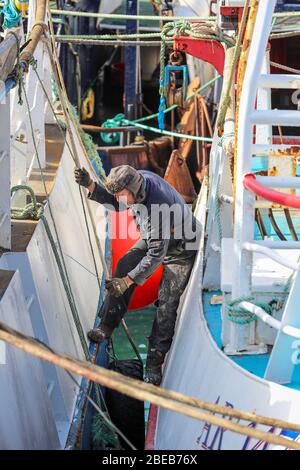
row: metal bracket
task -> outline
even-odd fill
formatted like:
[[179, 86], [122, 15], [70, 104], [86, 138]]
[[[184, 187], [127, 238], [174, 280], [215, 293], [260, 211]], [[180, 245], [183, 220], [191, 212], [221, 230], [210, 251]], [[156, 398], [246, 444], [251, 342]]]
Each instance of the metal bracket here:
[[194, 39], [188, 37], [180, 36], [174, 38], [175, 49], [191, 55], [195, 57], [205, 61], [211, 64], [215, 67], [219, 74], [223, 76], [224, 71], [225, 55], [225, 51], [223, 46], [218, 42], [214, 40]]

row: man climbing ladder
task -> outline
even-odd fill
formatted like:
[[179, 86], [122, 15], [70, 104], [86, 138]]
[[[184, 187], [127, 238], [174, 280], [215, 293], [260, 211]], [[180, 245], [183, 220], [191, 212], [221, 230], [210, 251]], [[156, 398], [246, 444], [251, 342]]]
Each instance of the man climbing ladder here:
[[179, 193], [159, 176], [149, 171], [138, 171], [126, 164], [112, 169], [105, 183], [105, 187], [91, 180], [89, 173], [84, 168], [75, 170], [75, 181], [89, 190], [89, 198], [105, 205], [108, 209], [118, 211], [130, 208], [142, 238], [118, 261], [113, 280], [106, 280], [107, 295], [100, 311], [101, 323], [99, 328], [95, 328], [88, 332], [89, 339], [95, 342], [100, 342], [110, 337], [124, 316], [136, 285], [141, 285], [150, 277], [160, 264], [165, 264], [158, 296], [158, 306], [149, 341], [145, 381], [155, 384], [160, 384], [162, 376], [162, 365], [172, 342], [180, 298], [188, 282], [194, 261], [201, 229], [190, 209]]

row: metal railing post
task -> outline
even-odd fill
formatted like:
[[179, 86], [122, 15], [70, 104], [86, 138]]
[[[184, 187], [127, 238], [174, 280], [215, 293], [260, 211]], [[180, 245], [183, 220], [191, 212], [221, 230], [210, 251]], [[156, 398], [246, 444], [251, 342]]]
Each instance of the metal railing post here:
[[[253, 239], [254, 231], [254, 212], [255, 196], [245, 189], [243, 182], [245, 174], [251, 172], [252, 157], [251, 150], [252, 146], [253, 124], [249, 117], [255, 108], [255, 104], [259, 82], [259, 77], [262, 67], [271, 26], [272, 16], [276, 2], [276, 0], [271, 0], [267, 2], [260, 0], [252, 40], [250, 47], [247, 66], [242, 89], [239, 114], [237, 160], [236, 198], [234, 232], [234, 259], [233, 274], [232, 299], [250, 295], [251, 291], [252, 253], [243, 249], [244, 243]], [[226, 351], [231, 354], [237, 351], [255, 349], [255, 344], [254, 326], [250, 324], [242, 325], [230, 324], [230, 343]], [[256, 345], [260, 350], [262, 346]]]
[[0, 103], [0, 127], [2, 136], [0, 140], [0, 248], [11, 249], [11, 222], [10, 211], [11, 207], [10, 186], [10, 175], [11, 171], [10, 164], [10, 99], [8, 95], [4, 102]]

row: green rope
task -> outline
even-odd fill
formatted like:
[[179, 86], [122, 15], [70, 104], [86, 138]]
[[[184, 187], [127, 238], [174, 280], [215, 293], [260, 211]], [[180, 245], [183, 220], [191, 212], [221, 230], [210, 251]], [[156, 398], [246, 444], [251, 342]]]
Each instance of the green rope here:
[[196, 16], [186, 17], [176, 16], [174, 17], [150, 15], [132, 15], [118, 14], [96, 13], [85, 12], [53, 9], [51, 9], [51, 13], [60, 15], [65, 16], [72, 16], [93, 18], [114, 19], [135, 20], [158, 21], [162, 21], [167, 22], [180, 20], [184, 19], [192, 21], [205, 21], [216, 22], [216, 16], [202, 17]]
[[223, 42], [228, 46], [233, 46], [235, 43], [234, 39], [221, 32], [217, 25], [213, 29], [204, 24], [196, 25], [185, 20], [165, 24], [161, 32], [160, 66], [159, 89], [160, 99], [158, 117], [159, 130], [164, 130], [164, 115], [166, 111], [166, 92], [164, 84], [165, 62], [166, 45], [168, 40], [175, 37], [184, 36], [191, 37], [195, 39], [205, 39], [214, 40], [219, 42]]
[[165, 88], [164, 85], [165, 62], [166, 44], [166, 38], [164, 34], [164, 32], [166, 28], [166, 26], [170, 26], [171, 28], [172, 24], [170, 23], [163, 28], [161, 35], [160, 61], [160, 65], [159, 88], [159, 92], [160, 98], [158, 116], [158, 120], [159, 128], [163, 130], [164, 128], [164, 114], [166, 110]]
[[20, 190], [23, 190], [29, 192], [31, 198], [31, 202], [21, 209], [17, 208], [12, 208], [12, 219], [23, 220], [28, 219], [37, 220], [41, 219], [43, 223], [54, 255], [68, 300], [72, 314], [86, 358], [89, 359], [89, 352], [85, 338], [85, 336], [74, 300], [69, 287], [56, 245], [47, 220], [43, 214], [44, 210], [44, 206], [37, 202], [35, 194], [31, 187], [26, 185], [18, 185], [11, 188], [11, 195]]
[[[96, 414], [92, 422], [92, 436], [93, 450], [117, 449], [121, 449], [120, 443], [117, 435], [114, 429], [113, 429], [108, 425], [106, 420], [99, 414]], [[110, 420], [108, 413], [105, 413], [107, 420]]]
[[24, 185], [16, 185], [11, 188], [11, 196], [18, 191], [21, 190], [29, 192], [31, 199], [31, 203], [27, 204], [22, 208], [15, 208], [17, 207], [11, 209], [11, 218], [18, 220], [25, 220], [29, 219], [34, 220], [39, 220], [43, 214], [44, 208], [43, 204], [38, 203], [34, 192], [30, 186]]
[[70, 111], [76, 123], [78, 132], [82, 141], [88, 156], [92, 164], [96, 166], [97, 170], [97, 173], [100, 178], [105, 179], [105, 173], [100, 156], [99, 155], [97, 148], [91, 136], [84, 131], [81, 127], [79, 117], [77, 113], [75, 108], [71, 105]]
[[196, 136], [191, 135], [187, 134], [183, 134], [176, 132], [174, 132], [163, 130], [153, 127], [141, 124], [134, 121], [125, 120], [123, 121], [124, 125], [129, 124], [139, 128], [163, 135], [167, 135], [169, 136], [181, 138], [188, 139], [196, 141], [212, 142], [213, 140], [212, 138]]
[[272, 315], [273, 310], [271, 306], [267, 303], [263, 302], [254, 301], [254, 297], [250, 296], [244, 296], [226, 303], [225, 306], [227, 312], [227, 316], [230, 321], [236, 324], [245, 325], [250, 323], [256, 320], [256, 315], [243, 308], [238, 306], [241, 302], [246, 301], [254, 303], [257, 306], [261, 308], [266, 311], [269, 315]]
[[[229, 36], [225, 34], [219, 29], [216, 26], [215, 29], [210, 29], [204, 25], [196, 25], [193, 23], [189, 23], [186, 19], [177, 21], [172, 18], [172, 22], [165, 24], [161, 32], [140, 33], [128, 34], [116, 34], [94, 35], [72, 35], [68, 34], [60, 35], [56, 35], [54, 39], [61, 40], [75, 39], [104, 40], [119, 40], [126, 39], [161, 38], [163, 47], [166, 42], [173, 39], [174, 36], [182, 36], [191, 37], [195, 39], [210, 39], [223, 42], [228, 46], [232, 46], [235, 44], [235, 40]], [[201, 32], [201, 26], [203, 30], [207, 32]], [[163, 50], [160, 55], [163, 56]]]
[[225, 140], [235, 136], [235, 133], [233, 132], [229, 132], [231, 133], [226, 133], [221, 136], [218, 142], [218, 146], [222, 147], [223, 144]]
[[163, 135], [168, 135], [174, 137], [183, 138], [192, 140], [208, 142], [212, 142], [213, 139], [209, 137], [203, 137], [180, 133], [162, 130], [157, 128], [141, 124], [138, 122], [125, 119], [124, 114], [119, 114], [115, 117], [110, 119], [103, 124], [105, 124], [109, 121], [110, 127], [118, 127], [122, 125], [130, 125], [146, 130]]
[[231, 98], [230, 96], [234, 78], [235, 70], [241, 54], [242, 42], [245, 28], [248, 16], [248, 8], [249, 0], [245, 0], [243, 14], [236, 43], [231, 66], [230, 71], [230, 76], [228, 82], [225, 96], [221, 103], [218, 115], [217, 124], [217, 128], [223, 129], [227, 111], [231, 103]]
[[228, 35], [223, 33], [217, 24], [213, 25], [211, 24], [207, 25], [200, 23], [200, 24], [192, 22], [193, 23], [188, 22], [186, 18], [179, 20], [172, 23], [167, 23], [163, 28], [161, 32], [161, 36], [163, 40], [170, 39], [181, 36], [191, 37], [195, 39], [209, 39], [214, 40], [225, 43], [225, 45], [229, 47], [234, 46], [236, 42], [235, 39]]
[[281, 12], [275, 13], [274, 12], [273, 17], [277, 18], [286, 17], [295, 17], [300, 16], [300, 11], [294, 11], [290, 12]]
[[102, 40], [118, 40], [127, 39], [160, 38], [162, 33], [158, 32], [156, 33], [146, 33], [124, 34], [116, 34], [94, 35], [57, 35], [56, 34], [55, 39], [59, 40], [62, 39], [66, 40], [71, 39], [79, 39]]
[[[107, 128], [113, 128], [122, 126], [122, 123], [124, 118], [124, 114], [121, 113], [117, 115], [112, 119], [109, 119], [105, 121], [102, 125], [102, 127]], [[102, 132], [103, 133], [100, 133], [101, 138], [104, 142], [109, 144], [118, 143], [120, 140], [120, 133], [114, 132], [110, 133], [106, 133]]]
[[[53, 94], [55, 98], [55, 101], [59, 101], [58, 90], [57, 92], [57, 87], [54, 75], [52, 73], [51, 78], [51, 85]], [[35, 67], [35, 71], [37, 70]]]

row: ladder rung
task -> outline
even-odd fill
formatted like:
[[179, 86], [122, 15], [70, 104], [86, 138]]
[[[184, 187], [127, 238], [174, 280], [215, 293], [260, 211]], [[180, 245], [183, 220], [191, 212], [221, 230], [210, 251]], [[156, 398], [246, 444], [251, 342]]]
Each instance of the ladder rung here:
[[279, 176], [261, 176], [257, 175], [256, 178], [257, 182], [258, 182], [264, 186], [270, 188], [300, 188], [300, 178], [295, 176], [287, 176], [283, 177]]
[[272, 125], [293, 126], [300, 126], [300, 111], [296, 110], [256, 110], [251, 113], [250, 118], [253, 124], [267, 124]]
[[254, 240], [253, 243], [266, 247], [274, 249], [295, 249], [300, 250], [300, 241], [288, 241], [268, 240]]
[[252, 252], [257, 252], [263, 254], [277, 263], [290, 269], [295, 271], [299, 271], [300, 269], [299, 263], [295, 263], [285, 258], [272, 249], [268, 247], [263, 245], [262, 243], [258, 244], [255, 242], [245, 242], [243, 245], [243, 249]]
[[300, 142], [299, 145], [283, 144], [277, 144], [279, 145], [273, 144], [253, 144], [252, 147], [252, 154], [255, 155], [267, 155], [271, 154], [274, 156], [292, 156], [296, 157], [300, 156]]
[[286, 74], [261, 74], [259, 81], [259, 87], [265, 88], [284, 89], [300, 89], [300, 75]]

